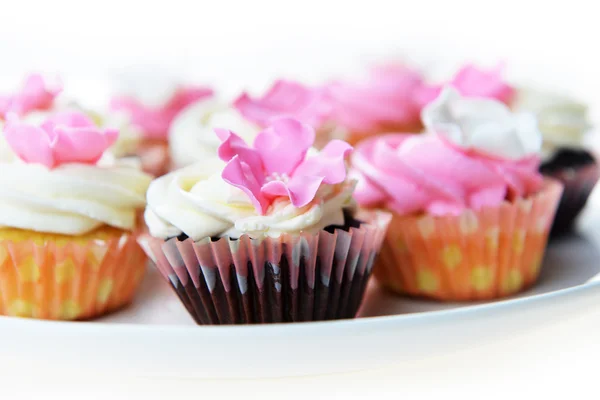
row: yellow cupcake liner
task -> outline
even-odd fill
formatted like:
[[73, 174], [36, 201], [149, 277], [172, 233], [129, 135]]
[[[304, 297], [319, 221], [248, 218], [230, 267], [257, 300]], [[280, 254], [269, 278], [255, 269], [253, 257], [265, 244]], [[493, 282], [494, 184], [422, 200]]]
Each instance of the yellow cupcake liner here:
[[510, 203], [506, 201], [498, 207], [483, 208], [479, 211], [468, 210], [457, 216], [434, 216], [424, 215], [394, 216], [383, 245], [380, 256], [374, 268], [374, 276], [384, 286], [398, 293], [447, 301], [464, 301], [494, 299], [514, 294], [532, 285], [538, 278], [549, 233], [563, 189], [560, 183], [547, 179], [542, 190], [533, 196]]
[[12, 229], [0, 229], [0, 315], [59, 320], [75, 320], [93, 318], [124, 306], [131, 301], [145, 271], [146, 256], [137, 243], [135, 235], [112, 228], [103, 228], [85, 236], [73, 237]]

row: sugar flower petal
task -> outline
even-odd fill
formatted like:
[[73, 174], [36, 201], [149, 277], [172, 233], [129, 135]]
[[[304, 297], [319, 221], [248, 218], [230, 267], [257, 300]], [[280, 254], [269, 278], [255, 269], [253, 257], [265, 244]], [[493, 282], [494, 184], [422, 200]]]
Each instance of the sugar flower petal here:
[[261, 187], [263, 182], [263, 177], [255, 175], [249, 165], [243, 162], [237, 154], [226, 165], [222, 173], [222, 178], [228, 183], [238, 188], [248, 195], [256, 210], [263, 216], [269, 206], [268, 201], [261, 191]]
[[352, 150], [352, 146], [345, 142], [340, 140], [333, 140], [324, 147], [317, 156], [307, 158], [303, 163], [301, 163], [295, 171], [295, 175], [312, 176], [322, 177], [323, 182], [329, 184], [335, 184], [345, 181], [347, 174], [345, 160]]
[[310, 126], [292, 118], [277, 118], [272, 120], [271, 125], [258, 135], [252, 147], [248, 146], [241, 138], [231, 131], [216, 128], [216, 134], [223, 141], [218, 151], [219, 157], [227, 163], [222, 175], [223, 179], [246, 193], [258, 212], [263, 215], [267, 212], [270, 205], [278, 198], [287, 197], [294, 207], [304, 207], [314, 200], [321, 184], [335, 184], [343, 182], [346, 178], [346, 169], [345, 158], [353, 147], [344, 142], [335, 141], [326, 146], [322, 153], [311, 157], [306, 156], [315, 138], [315, 132]]
[[62, 112], [53, 114], [39, 126], [32, 125], [22, 121], [14, 114], [10, 114], [7, 123], [4, 128], [4, 134], [8, 143], [19, 157], [24, 161], [30, 163], [38, 163], [50, 168], [69, 163], [78, 163], [95, 164], [103, 154], [116, 140], [118, 136], [118, 131], [111, 129], [99, 129], [86, 115], [76, 112]]
[[273, 120], [270, 126], [262, 132], [258, 134], [254, 141], [254, 147], [260, 156], [267, 174], [275, 173], [282, 174], [291, 174], [305, 158], [307, 152], [314, 142], [315, 138], [315, 131], [309, 126], [304, 124], [297, 120], [289, 118], [278, 118]]
[[15, 93], [6, 95], [0, 96], [0, 117], [6, 118], [8, 113], [14, 113], [18, 115], [23, 115], [31, 111], [38, 110], [45, 110], [51, 108], [55, 98], [62, 90], [62, 83], [57, 83], [53, 84], [48, 80], [44, 79], [43, 75], [37, 74], [31, 74], [25, 80], [21, 89]]

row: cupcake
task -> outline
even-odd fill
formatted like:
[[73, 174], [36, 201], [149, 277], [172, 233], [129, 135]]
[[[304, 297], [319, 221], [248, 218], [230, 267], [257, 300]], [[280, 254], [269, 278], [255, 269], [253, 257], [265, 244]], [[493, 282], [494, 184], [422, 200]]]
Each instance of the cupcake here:
[[[144, 170], [155, 176], [160, 176], [168, 170], [170, 162], [169, 157], [168, 136], [171, 123], [178, 113], [190, 105], [211, 98], [214, 92], [208, 87], [185, 85], [168, 81], [156, 83], [159, 79], [150, 78], [142, 83], [132, 79], [126, 84], [121, 92], [112, 98], [110, 105], [111, 113], [115, 113], [125, 116], [125, 121], [135, 127], [141, 136], [135, 152], [140, 157]], [[119, 116], [120, 123], [124, 124], [123, 117]]]
[[208, 158], [154, 180], [149, 189], [145, 218], [150, 234], [140, 240], [143, 247], [198, 324], [231, 324], [308, 321], [354, 317], [361, 302], [375, 257], [379, 250], [390, 216], [381, 212], [357, 214], [352, 199], [354, 183], [347, 179], [345, 159], [352, 147], [341, 141], [332, 141], [320, 152], [311, 147], [315, 139], [315, 132], [310, 126], [289, 118], [273, 119], [270, 126], [258, 134], [252, 147], [231, 131], [219, 129], [215, 130], [222, 142], [217, 157]]
[[600, 170], [595, 157], [586, 147], [586, 139], [591, 127], [587, 115], [587, 106], [568, 97], [533, 89], [522, 88], [518, 90], [513, 109], [532, 112], [537, 116], [543, 137], [542, 159], [541, 172], [545, 175], [556, 179], [563, 183], [565, 189], [559, 205], [552, 231], [552, 235], [558, 235], [571, 231], [576, 218], [584, 207], [591, 192], [600, 176]]
[[117, 162], [105, 152], [117, 139], [118, 131], [99, 129], [85, 114], [74, 112], [51, 113], [40, 125], [31, 124], [10, 113], [3, 130], [4, 136], [15, 157], [1, 160], [0, 191], [0, 314], [14, 316], [61, 320], [89, 319], [119, 308], [130, 302], [145, 270], [145, 254], [137, 243], [136, 214], [145, 204], [144, 194], [152, 178], [135, 168]]
[[541, 138], [535, 119], [531, 114], [514, 114], [502, 103], [491, 99], [462, 97], [454, 88], [446, 88], [437, 99], [423, 110], [422, 119], [429, 133], [421, 135], [390, 135], [369, 139], [359, 144], [352, 159], [353, 173], [359, 180], [355, 194], [356, 199], [363, 208], [391, 210], [393, 217], [374, 274], [383, 286], [399, 293], [448, 301], [484, 300], [508, 296], [531, 286], [538, 278], [549, 232], [562, 191], [562, 184], [539, 174]]
[[321, 148], [337, 135], [331, 120], [331, 104], [326, 88], [322, 87], [310, 87], [294, 81], [284, 80], [277, 80], [265, 94], [260, 97], [253, 97], [244, 91], [234, 102], [234, 106], [245, 119], [263, 128], [268, 127], [274, 118], [285, 117], [294, 118], [312, 127], [316, 132], [316, 138], [315, 147]]
[[240, 111], [226, 101], [217, 98], [214, 98], [199, 102], [188, 107], [179, 113], [170, 126], [169, 139], [169, 145], [171, 162], [174, 169], [183, 167], [216, 155], [217, 150], [221, 143], [214, 132], [215, 128], [227, 126], [247, 142], [251, 142], [260, 130], [259, 125], [245, 118]]

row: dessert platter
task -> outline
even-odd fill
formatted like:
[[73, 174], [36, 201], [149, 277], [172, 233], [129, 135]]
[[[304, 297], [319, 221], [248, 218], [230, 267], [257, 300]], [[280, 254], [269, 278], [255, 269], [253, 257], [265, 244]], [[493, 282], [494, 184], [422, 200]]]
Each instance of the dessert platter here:
[[333, 79], [315, 87], [280, 79], [264, 94], [241, 93], [235, 100], [222, 99], [210, 85], [176, 84], [150, 99], [138, 93], [114, 93], [104, 109], [91, 109], [37, 73], [0, 98], [0, 166], [0, 356], [11, 370], [49, 369], [121, 376], [173, 378], [244, 378], [310, 375], [376, 368], [458, 350], [576, 318], [600, 302], [600, 192], [593, 189], [600, 175], [593, 146], [585, 141], [594, 133], [585, 106], [569, 97], [505, 82], [500, 69], [486, 70], [469, 64], [443, 82], [430, 81], [422, 72], [397, 62], [373, 67], [365, 76], [354, 80]]

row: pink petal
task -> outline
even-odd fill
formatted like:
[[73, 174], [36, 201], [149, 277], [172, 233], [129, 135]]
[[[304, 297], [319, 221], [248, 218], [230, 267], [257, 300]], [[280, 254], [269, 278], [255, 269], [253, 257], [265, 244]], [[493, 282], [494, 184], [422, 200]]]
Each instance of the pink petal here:
[[251, 169], [252, 173], [261, 185], [264, 182], [265, 176], [263, 164], [259, 153], [254, 149], [248, 146], [243, 139], [231, 131], [223, 129], [217, 128], [215, 130], [217, 135], [223, 142], [219, 147], [217, 152], [220, 159], [226, 162], [228, 162], [235, 157], [239, 157], [240, 161], [245, 164]]
[[54, 138], [42, 128], [25, 124], [16, 119], [16, 116], [9, 114], [7, 123], [4, 128], [4, 134], [7, 142], [17, 156], [27, 163], [38, 163], [50, 168], [55, 167], [55, 161], [52, 148], [55, 142]]
[[107, 148], [114, 144], [118, 136], [118, 131], [113, 129], [100, 130], [94, 126], [90, 127], [74, 127], [59, 125], [54, 128], [57, 140], [53, 147], [55, 159], [58, 163], [74, 163], [72, 162], [94, 164], [99, 160]]
[[94, 127], [96, 126], [92, 120], [87, 116], [81, 112], [73, 111], [66, 111], [64, 112], [57, 112], [52, 114], [46, 119], [42, 125], [43, 129], [49, 130], [53, 127], [58, 125], [62, 125], [72, 127]]
[[248, 195], [256, 210], [259, 214], [264, 215], [269, 206], [269, 202], [261, 192], [261, 185], [249, 166], [241, 161], [237, 155], [231, 159], [225, 167], [222, 173], [222, 178], [228, 183], [238, 188]]
[[273, 181], [266, 184], [261, 189], [264, 194], [275, 197], [280, 196], [288, 196], [292, 204], [298, 208], [303, 207], [310, 203], [314, 198], [323, 180], [323, 177], [309, 176], [293, 176], [287, 184], [280, 181]]
[[67, 163], [80, 163], [95, 164], [106, 150], [117, 140], [118, 131], [113, 129], [102, 130], [96, 127], [90, 119], [82, 113], [74, 112], [53, 113], [40, 127], [26, 124], [18, 120], [12, 114], [5, 128], [5, 135], [9, 144], [20, 158], [27, 162], [40, 163], [50, 168]]
[[11, 112], [22, 115], [34, 110], [44, 110], [49, 109], [52, 105], [56, 96], [63, 90], [61, 85], [52, 86], [48, 85], [44, 78], [38, 74], [32, 74], [26, 78], [22, 88], [18, 92], [0, 97], [0, 116], [6, 116], [7, 113]]
[[353, 148], [346, 142], [339, 140], [332, 140], [321, 151], [318, 155], [308, 158], [298, 166], [294, 173], [294, 176], [318, 176], [323, 177], [323, 182], [329, 184], [336, 184], [342, 182], [346, 179], [347, 171], [345, 159], [352, 152]]
[[314, 142], [315, 136], [314, 130], [308, 125], [304, 124], [297, 120], [290, 118], [278, 118], [271, 121], [271, 126], [262, 132], [255, 138], [254, 147], [260, 156], [267, 174], [275, 173], [291, 175], [294, 170], [304, 159], [308, 150]]

